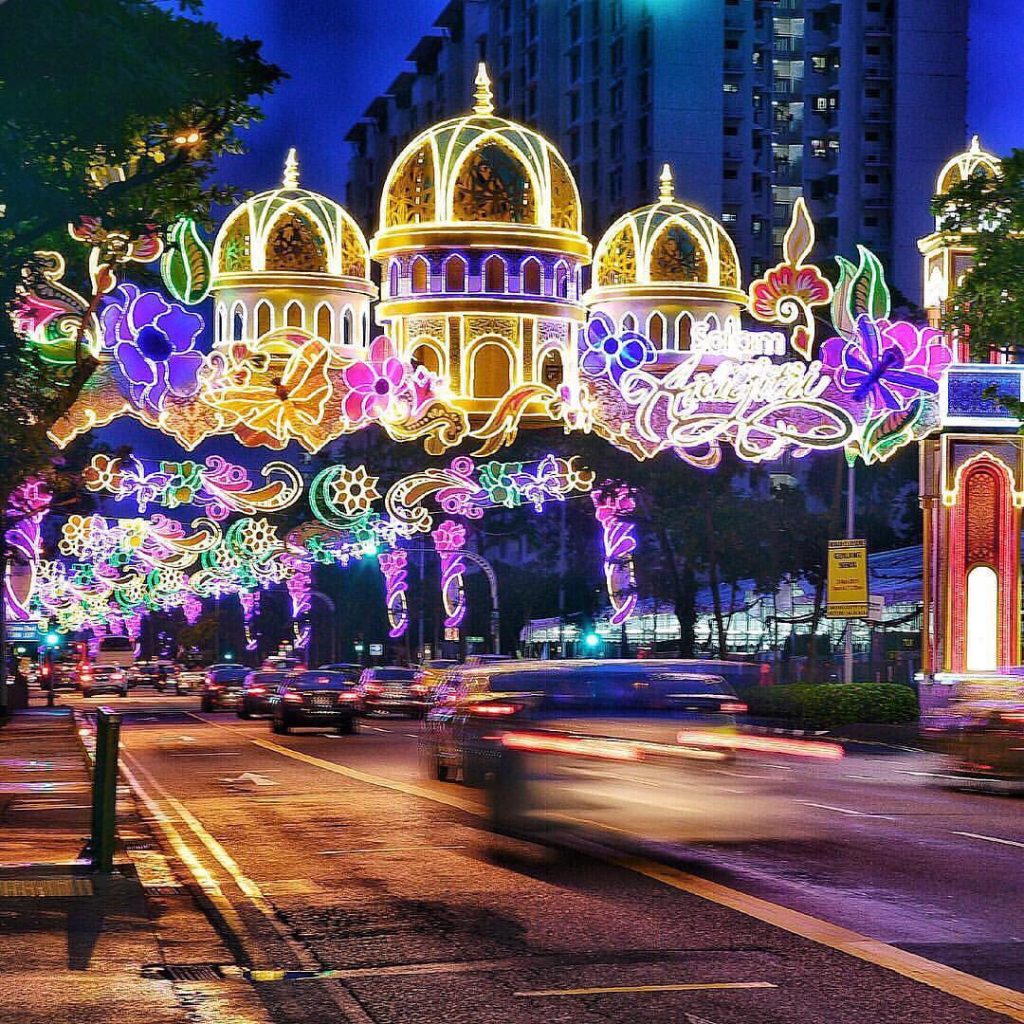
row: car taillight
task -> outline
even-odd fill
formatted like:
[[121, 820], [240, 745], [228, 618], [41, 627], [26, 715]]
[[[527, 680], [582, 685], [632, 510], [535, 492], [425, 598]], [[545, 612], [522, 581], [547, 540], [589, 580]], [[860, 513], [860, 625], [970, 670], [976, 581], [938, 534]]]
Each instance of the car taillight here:
[[720, 712], [728, 714], [745, 714], [748, 710], [748, 704], [740, 702], [725, 702], [720, 705]]
[[826, 742], [740, 734], [707, 733], [690, 730], [684, 730], [677, 733], [677, 742], [681, 745], [700, 749], [745, 751], [754, 753], [786, 755], [829, 760], [839, 760], [845, 756], [841, 745]]
[[375, 683], [368, 683], [365, 687], [366, 693], [375, 695], [383, 692], [384, 688], [382, 685]]
[[1008, 713], [1004, 713], [999, 717], [1005, 722], [1017, 726], [1024, 725], [1024, 712], [1010, 712]]
[[43, 665], [41, 671], [41, 675], [45, 677], [51, 675], [51, 668], [47, 665]]
[[359, 700], [359, 694], [352, 692], [346, 692], [338, 695], [336, 699], [340, 702], [353, 702]]
[[266, 693], [266, 688], [261, 686], [253, 686], [247, 691], [251, 694], [262, 694]]
[[425, 686], [419, 684], [415, 684], [410, 687], [410, 692], [419, 696], [424, 695], [428, 693], [428, 688]]
[[469, 714], [489, 717], [500, 717], [512, 715], [522, 710], [522, 705], [507, 703], [494, 703], [490, 704], [482, 704], [469, 706]]
[[288, 691], [283, 696], [283, 700], [290, 703], [302, 703], [302, 695], [293, 691]]

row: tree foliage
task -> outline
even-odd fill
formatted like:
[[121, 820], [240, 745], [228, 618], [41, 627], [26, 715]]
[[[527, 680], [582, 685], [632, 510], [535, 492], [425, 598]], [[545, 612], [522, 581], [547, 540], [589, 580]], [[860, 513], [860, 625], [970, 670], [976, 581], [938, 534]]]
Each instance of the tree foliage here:
[[[24, 267], [38, 250], [56, 250], [67, 258], [68, 283], [96, 302], [83, 267], [89, 250], [69, 237], [67, 226], [83, 217], [98, 218], [105, 228], [128, 231], [163, 230], [183, 214], [208, 223], [211, 203], [230, 201], [233, 189], [206, 183], [219, 156], [241, 150], [239, 132], [260, 115], [254, 102], [271, 90], [283, 72], [261, 59], [259, 42], [224, 38], [213, 24], [199, 20], [200, 0], [182, 0], [177, 11], [151, 0], [13, 0], [0, 6], [0, 305], [8, 310]], [[64, 370], [47, 363], [15, 333], [7, 315], [0, 316], [0, 430], [4, 439], [0, 501], [20, 478], [46, 464], [52, 451], [45, 432], [71, 405], [94, 367], [89, 359]]]
[[973, 265], [956, 287], [944, 315], [944, 327], [968, 338], [975, 358], [986, 362], [992, 349], [1015, 352], [1024, 342], [1024, 150], [1014, 150], [1011, 155], [1002, 159], [1001, 175], [994, 179], [979, 175], [962, 182], [948, 192], [933, 199], [933, 210], [943, 230], [962, 235], [975, 249]]

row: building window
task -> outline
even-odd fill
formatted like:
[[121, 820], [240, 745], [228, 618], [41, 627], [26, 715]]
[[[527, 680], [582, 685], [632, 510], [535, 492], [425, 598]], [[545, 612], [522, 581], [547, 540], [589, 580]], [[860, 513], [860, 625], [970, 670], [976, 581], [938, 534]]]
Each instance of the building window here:
[[568, 298], [568, 272], [566, 266], [561, 263], [556, 267], [555, 278], [555, 292], [556, 296], [563, 299]]
[[723, 93], [735, 94], [739, 92], [739, 86], [737, 82], [725, 81], [723, 84]]
[[539, 295], [542, 293], [542, 283], [541, 266], [538, 260], [532, 258], [525, 261], [522, 265], [521, 271], [522, 279], [522, 292], [526, 294]]
[[637, 81], [638, 95], [638, 100], [641, 105], [647, 105], [650, 101], [650, 74], [644, 73], [639, 76]]
[[579, 119], [580, 111], [580, 98], [578, 90], [574, 90], [569, 93], [569, 107], [570, 121], [574, 122]]
[[622, 125], [616, 125], [611, 129], [610, 136], [610, 151], [613, 159], [617, 159], [622, 156], [623, 133]]
[[489, 342], [479, 346], [474, 354], [472, 366], [473, 374], [472, 392], [475, 398], [501, 398], [507, 393], [511, 385], [512, 368], [510, 354], [502, 343]]
[[811, 142], [812, 157], [823, 158], [827, 156], [827, 148], [826, 141], [821, 138], [813, 138]]
[[622, 38], [618, 38], [613, 43], [610, 50], [611, 62], [613, 71], [617, 71], [621, 69], [623, 63], [624, 51], [624, 43]]
[[304, 312], [301, 306], [298, 302], [293, 301], [286, 306], [285, 315], [285, 321], [287, 326], [292, 327], [303, 328]]
[[827, 55], [821, 54], [814, 54], [811, 58], [812, 71], [819, 73], [825, 73], [828, 69], [828, 60]]
[[456, 255], [450, 257], [445, 264], [445, 292], [464, 292], [466, 279], [466, 265], [462, 257]]
[[819, 112], [827, 112], [829, 108], [829, 104], [828, 97], [824, 96], [816, 96], [813, 101], [815, 110]]
[[570, 52], [569, 58], [570, 80], [574, 82], [580, 78], [581, 72], [581, 56], [579, 47], [574, 47]]
[[665, 320], [662, 314], [658, 312], [653, 312], [649, 318], [647, 326], [647, 336], [657, 350], [664, 348], [665, 326]]
[[342, 324], [343, 330], [343, 344], [348, 345], [354, 344], [355, 322], [352, 308], [346, 307], [343, 316]]
[[580, 7], [573, 7], [569, 13], [569, 29], [570, 39], [574, 42], [580, 38], [582, 30], [582, 13]]
[[610, 91], [610, 106], [612, 114], [621, 114], [623, 108], [624, 88], [621, 81], [617, 81], [612, 87]]
[[569, 134], [569, 149], [570, 159], [574, 161], [578, 160], [580, 153], [580, 138], [578, 129], [573, 128]]
[[412, 291], [415, 293], [423, 293], [428, 291], [428, 285], [429, 275], [428, 266], [425, 260], [421, 258], [416, 258], [412, 264]]
[[621, 199], [622, 191], [622, 174], [621, 169], [614, 169], [609, 174], [609, 194], [612, 201], [617, 202]]
[[555, 389], [563, 383], [563, 364], [561, 355], [556, 349], [546, 352], [542, 362], [541, 373], [541, 383]]
[[397, 260], [393, 260], [390, 265], [389, 270], [388, 291], [389, 297], [393, 297], [397, 295], [399, 290], [399, 268]]
[[722, 219], [723, 223], [735, 223], [737, 219], [736, 212], [726, 211], [722, 215]]
[[326, 304], [321, 304], [317, 310], [316, 319], [316, 332], [317, 336], [327, 341], [333, 341], [333, 320], [331, 308]]
[[505, 265], [499, 256], [491, 255], [484, 264], [484, 283], [485, 291], [492, 293], [503, 293], [505, 289]]
[[256, 312], [256, 337], [260, 338], [271, 330], [273, 326], [273, 313], [272, 308], [267, 300], [263, 300], [257, 305]]

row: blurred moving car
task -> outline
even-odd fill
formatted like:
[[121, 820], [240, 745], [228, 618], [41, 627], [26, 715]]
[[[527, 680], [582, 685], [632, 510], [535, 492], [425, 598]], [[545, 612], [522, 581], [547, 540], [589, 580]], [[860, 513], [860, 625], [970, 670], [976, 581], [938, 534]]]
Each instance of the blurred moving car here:
[[201, 695], [201, 711], [210, 712], [230, 707], [235, 707], [241, 694], [244, 680], [251, 670], [247, 667], [232, 663], [212, 665], [207, 672]]
[[260, 667], [264, 670], [269, 671], [289, 672], [302, 670], [306, 667], [304, 662], [298, 657], [291, 655], [275, 655], [266, 657]]
[[83, 697], [90, 697], [102, 693], [112, 693], [122, 697], [127, 697], [129, 688], [125, 670], [113, 665], [83, 665], [77, 671], [77, 686]]
[[175, 688], [178, 671], [176, 664], [168, 660], [148, 660], [137, 662], [125, 671], [130, 688], [142, 686], [151, 686], [159, 692], [163, 692], [169, 688]]
[[176, 694], [181, 695], [197, 692], [202, 688], [206, 677], [206, 670], [199, 668], [184, 668], [179, 671], [174, 679], [174, 689]]
[[268, 715], [273, 710], [269, 699], [278, 689], [287, 677], [288, 673], [277, 671], [266, 671], [262, 669], [250, 672], [244, 677], [242, 689], [236, 708], [237, 717], [247, 720], [255, 715]]
[[431, 694], [437, 688], [448, 671], [459, 665], [458, 661], [451, 659], [430, 659], [421, 663], [416, 671], [416, 684], [425, 687]]
[[1024, 791], [1024, 675], [1008, 672], [943, 673], [919, 684], [920, 720], [921, 735], [928, 746], [944, 754], [948, 761], [950, 775], [942, 780], [959, 788], [1011, 792]]
[[309, 670], [290, 674], [270, 698], [271, 712], [271, 728], [274, 733], [286, 734], [296, 727], [334, 728], [340, 734], [351, 734], [357, 731], [357, 717], [362, 711], [362, 702], [354, 681], [344, 672]]
[[100, 638], [94, 660], [95, 665], [114, 665], [126, 669], [134, 664], [136, 644], [135, 640], [128, 636], [107, 636]]
[[443, 781], [460, 774], [467, 785], [480, 786], [494, 770], [502, 753], [502, 730], [528, 728], [676, 746], [679, 730], [734, 725], [736, 715], [748, 710], [721, 676], [691, 672], [669, 660], [583, 660], [575, 661], [506, 662], [451, 671], [435, 695], [435, 702], [428, 713], [422, 742], [429, 773]]
[[363, 666], [356, 663], [343, 663], [330, 663], [318, 666], [316, 671], [324, 671], [339, 672], [344, 674], [354, 682], [358, 682], [363, 670]]
[[40, 690], [75, 690], [77, 686], [75, 675], [76, 666], [65, 662], [56, 661], [52, 662], [43, 661], [38, 668], [37, 679]]
[[364, 669], [357, 688], [362, 698], [364, 713], [393, 713], [415, 718], [422, 718], [430, 705], [430, 691], [417, 680], [418, 674], [415, 669], [391, 666], [378, 666]]

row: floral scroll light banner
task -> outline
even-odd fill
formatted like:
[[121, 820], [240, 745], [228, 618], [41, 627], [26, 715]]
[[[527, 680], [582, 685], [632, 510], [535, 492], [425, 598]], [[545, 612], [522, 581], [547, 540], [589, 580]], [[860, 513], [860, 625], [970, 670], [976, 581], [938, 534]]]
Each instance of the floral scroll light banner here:
[[[694, 337], [718, 340], [664, 357], [640, 332], [617, 332], [609, 317], [596, 312], [583, 332], [578, 351], [578, 375], [540, 399], [536, 383], [512, 385], [489, 422], [476, 425], [442, 375], [428, 372], [382, 335], [366, 349], [333, 344], [300, 328], [282, 327], [255, 340], [226, 342], [206, 353], [199, 348], [204, 321], [181, 303], [116, 278], [119, 265], [156, 259], [163, 245], [149, 235], [129, 240], [88, 224], [75, 235], [89, 244], [102, 306], [86, 325], [87, 343], [100, 362], [75, 406], [50, 432], [58, 445], [126, 414], [169, 434], [189, 451], [209, 436], [230, 435], [246, 446], [283, 450], [292, 440], [313, 453], [338, 437], [376, 425], [397, 441], [420, 441], [433, 456], [473, 438], [486, 456], [514, 439], [528, 401], [545, 403], [552, 420], [568, 431], [592, 431], [641, 460], [666, 451], [703, 468], [718, 465], [724, 445], [752, 463], [842, 448], [850, 460], [881, 461], [939, 425], [939, 384], [952, 358], [940, 332], [891, 319], [890, 300], [881, 265], [871, 252], [860, 247], [858, 265], [837, 256], [841, 276], [834, 289], [808, 258], [815, 244], [813, 225], [802, 200], [797, 200], [783, 246], [783, 261], [749, 285], [749, 314], [772, 330], [746, 330], [737, 323], [694, 323]], [[61, 283], [63, 264], [56, 256], [31, 268], [12, 308], [17, 328], [50, 358], [66, 361], [85, 313], [85, 300]], [[178, 225], [164, 266], [174, 294], [191, 301], [205, 292], [205, 256], [187, 226]], [[822, 343], [818, 337], [823, 308], [830, 307], [834, 332]], [[745, 351], [729, 351], [729, 338], [743, 340]]]

